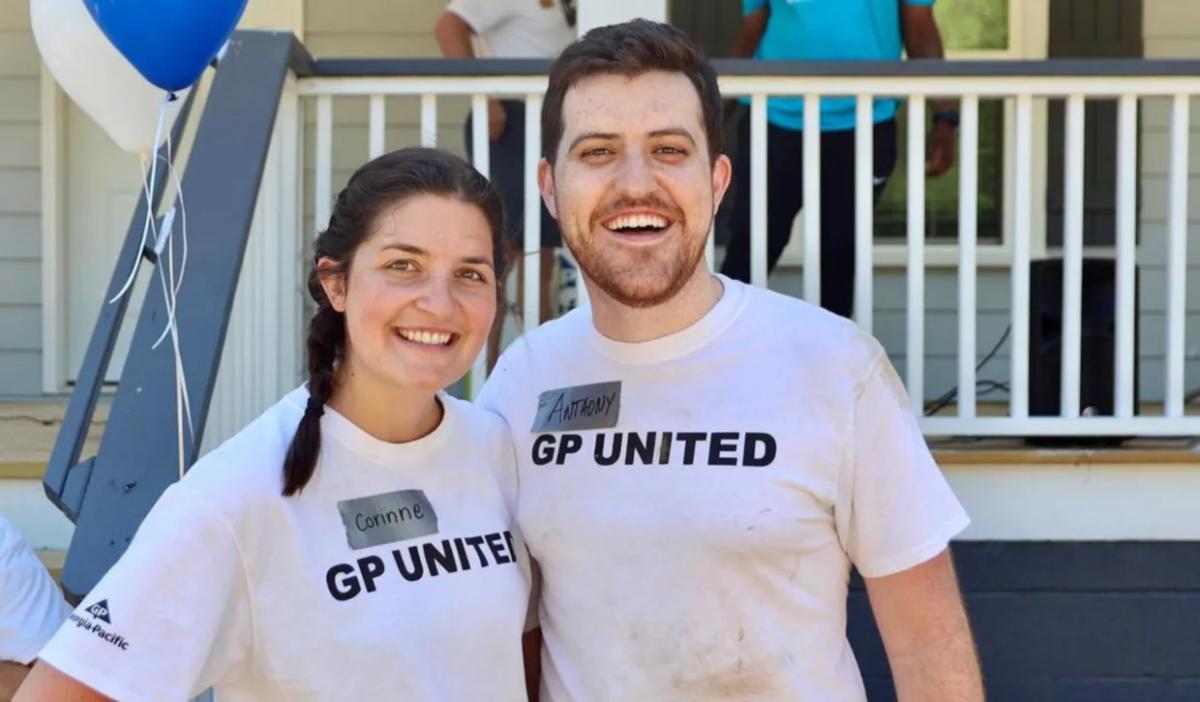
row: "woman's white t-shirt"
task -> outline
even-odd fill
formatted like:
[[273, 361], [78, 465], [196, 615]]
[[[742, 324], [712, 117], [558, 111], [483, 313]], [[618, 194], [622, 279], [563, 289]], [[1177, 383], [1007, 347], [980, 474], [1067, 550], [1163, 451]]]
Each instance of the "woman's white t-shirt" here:
[[329, 408], [321, 420], [322, 448], [314, 477], [296, 497], [281, 497], [281, 466], [308, 397], [304, 388], [293, 391], [237, 435], [198, 462], [184, 479], [167, 490], [149, 513], [125, 555], [99, 583], [40, 654], [44, 661], [104, 694], [124, 702], [184, 700], [212, 686], [218, 702], [258, 700], [526, 700], [521, 649], [529, 593], [527, 556], [510, 525], [516, 468], [508, 432], [501, 419], [443, 394], [444, 419], [433, 433], [416, 441], [396, 445], [378, 441]]

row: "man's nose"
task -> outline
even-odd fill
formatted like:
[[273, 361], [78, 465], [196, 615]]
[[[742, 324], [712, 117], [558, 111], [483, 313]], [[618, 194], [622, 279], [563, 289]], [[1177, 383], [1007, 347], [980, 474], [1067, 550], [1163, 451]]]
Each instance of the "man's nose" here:
[[638, 197], [646, 195], [654, 191], [657, 187], [652, 166], [647, 160], [645, 155], [640, 153], [630, 153], [623, 158], [618, 175], [618, 188], [631, 197]]

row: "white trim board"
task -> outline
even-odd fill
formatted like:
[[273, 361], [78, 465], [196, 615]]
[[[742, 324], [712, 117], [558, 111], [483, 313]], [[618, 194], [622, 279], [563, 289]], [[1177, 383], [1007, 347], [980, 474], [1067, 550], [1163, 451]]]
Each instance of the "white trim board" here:
[[66, 388], [66, 337], [65, 248], [63, 183], [59, 175], [64, 171], [66, 97], [43, 62], [40, 73], [41, 231], [42, 341], [42, 391], [49, 394], [62, 393]]
[[944, 474], [973, 522], [957, 537], [962, 540], [1050, 540], [1073, 541], [1098, 540], [1200, 540], [1200, 521], [1196, 517], [1196, 495], [1200, 494], [1200, 464], [1107, 465], [1082, 463], [1070, 464], [967, 464], [943, 466]]

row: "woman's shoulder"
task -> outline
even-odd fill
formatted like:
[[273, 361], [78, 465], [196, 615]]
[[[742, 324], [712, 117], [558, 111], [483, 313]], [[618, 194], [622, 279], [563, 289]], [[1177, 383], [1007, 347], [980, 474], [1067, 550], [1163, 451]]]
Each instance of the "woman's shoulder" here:
[[279, 497], [282, 489], [282, 465], [304, 410], [308, 392], [302, 387], [289, 393], [233, 436], [205, 455], [192, 467], [181, 481], [191, 493], [204, 497], [211, 505], [236, 509], [238, 503]]

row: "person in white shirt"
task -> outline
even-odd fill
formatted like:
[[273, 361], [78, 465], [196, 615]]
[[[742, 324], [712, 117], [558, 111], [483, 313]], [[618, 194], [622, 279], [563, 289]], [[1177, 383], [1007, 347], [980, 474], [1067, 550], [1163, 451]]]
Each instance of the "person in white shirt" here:
[[463, 159], [433, 149], [406, 149], [383, 155], [360, 168], [337, 198], [327, 229], [318, 236], [307, 287], [317, 307], [308, 332], [308, 381], [196, 465], [155, 504], [126, 552], [45, 648], [16, 700], [117, 699], [126, 702], [185, 700], [211, 687], [218, 702], [261, 700], [526, 700], [521, 644], [529, 595], [528, 562], [510, 514], [516, 477], [511, 442], [499, 418], [441, 391], [470, 368], [493, 324], [499, 291], [502, 203], [492, 186]]
[[24, 541], [18, 529], [4, 517], [0, 515], [0, 702], [8, 702], [28, 673], [38, 651], [51, 637], [68, 616], [70, 609], [46, 568]]
[[[445, 58], [553, 58], [576, 38], [573, 9], [559, 0], [451, 0], [435, 26], [435, 36]], [[505, 233], [510, 253], [516, 255], [524, 251], [525, 101], [516, 99], [490, 99], [488, 103], [489, 175], [504, 199], [507, 217]], [[552, 285], [556, 248], [562, 242], [556, 224], [543, 206], [541, 211], [541, 245], [539, 261], [541, 320], [554, 316], [557, 294]], [[469, 154], [472, 149], [472, 118], [468, 116], [464, 129], [464, 140]], [[524, 264], [535, 252], [530, 251], [516, 257], [518, 275], [529, 269]], [[492, 360], [498, 354], [500, 337], [495, 335], [488, 346]]]
[[592, 308], [577, 309], [519, 339], [504, 352], [479, 399], [506, 419], [518, 452], [518, 522], [541, 575], [542, 701], [651, 700], [655, 702], [865, 700], [863, 682], [846, 637], [847, 589], [852, 565], [862, 573], [901, 700], [982, 701], [980, 675], [947, 544], [969, 521], [928, 452], [900, 382], [880, 345], [850, 322], [809, 304], [710, 273], [704, 257], [710, 226], [730, 180], [730, 161], [721, 151], [721, 100], [714, 71], [680, 31], [667, 25], [639, 20], [594, 30], [563, 52], [551, 70], [542, 113], [543, 158], [537, 171], [542, 192], [585, 276]]

